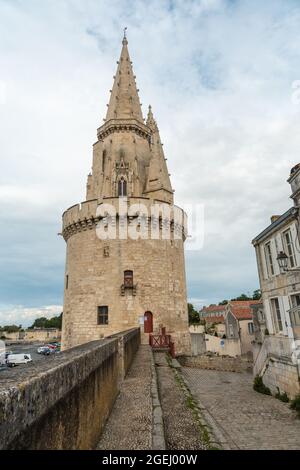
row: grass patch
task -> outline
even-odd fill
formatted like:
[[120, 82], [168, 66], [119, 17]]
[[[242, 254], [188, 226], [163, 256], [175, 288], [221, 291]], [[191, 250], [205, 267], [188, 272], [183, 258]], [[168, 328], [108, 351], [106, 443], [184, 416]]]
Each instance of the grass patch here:
[[300, 419], [300, 394], [298, 394], [291, 402], [290, 408], [296, 411], [299, 419]]
[[189, 388], [179, 372], [173, 365], [171, 356], [168, 353], [166, 356], [169, 367], [172, 368], [174, 375], [176, 381], [183, 392], [185, 397], [185, 403], [188, 409], [190, 409], [195, 419], [200, 435], [201, 441], [206, 445], [209, 450], [220, 450], [220, 447], [214, 446], [211, 440], [211, 436], [208, 430], [208, 425], [203, 423], [203, 421], [201, 418], [201, 413], [197, 403], [194, 398]]
[[286, 393], [287, 392], [280, 393], [280, 391], [278, 387], [277, 388], [277, 393], [275, 394], [275, 398], [279, 399], [281, 401], [286, 403], [289, 402], [289, 398]]
[[261, 393], [267, 395], [272, 395], [270, 389], [264, 385], [262, 378], [263, 377], [261, 377], [257, 375], [254, 380], [253, 389], [259, 393]]

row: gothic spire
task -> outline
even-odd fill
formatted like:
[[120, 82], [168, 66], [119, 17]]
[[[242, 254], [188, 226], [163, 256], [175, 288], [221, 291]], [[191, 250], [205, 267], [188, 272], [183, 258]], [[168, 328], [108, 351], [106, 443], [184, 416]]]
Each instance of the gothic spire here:
[[151, 144], [151, 155], [149, 167], [148, 174], [146, 189], [145, 193], [160, 192], [167, 192], [167, 199], [169, 199], [171, 194], [173, 197], [173, 192], [167, 167], [166, 160], [164, 154], [163, 147], [160, 138], [159, 130], [156, 122], [153, 116], [152, 109], [149, 105], [149, 110], [147, 118], [147, 126], [151, 129], [152, 133]]
[[109, 103], [106, 117], [106, 121], [113, 119], [135, 119], [143, 123], [144, 123], [142, 112], [134, 75], [127, 45], [128, 45], [126, 34], [126, 29], [125, 27], [122, 45], [122, 49], [116, 73]]

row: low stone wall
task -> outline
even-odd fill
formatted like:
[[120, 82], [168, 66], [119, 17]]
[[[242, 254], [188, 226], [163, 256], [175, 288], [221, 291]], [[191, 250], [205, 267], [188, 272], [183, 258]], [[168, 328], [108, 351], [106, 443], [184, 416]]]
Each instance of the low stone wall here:
[[262, 376], [263, 382], [266, 386], [270, 388], [272, 394], [276, 394], [279, 388], [281, 393], [286, 392], [289, 398], [293, 398], [300, 393], [300, 387], [299, 378], [298, 367], [290, 362], [280, 359], [270, 358], [266, 364], [265, 368], [262, 372]]
[[247, 371], [252, 372], [252, 361], [250, 361], [246, 358], [239, 357], [235, 358], [223, 356], [212, 356], [204, 354], [199, 356], [183, 356], [177, 359], [182, 366], [223, 371], [242, 372]]
[[85, 344], [66, 351], [54, 357], [49, 358], [49, 362], [43, 361], [13, 369], [5, 382], [0, 383], [0, 449], [93, 449], [98, 442], [103, 428], [112, 408], [119, 390], [120, 382], [126, 373], [139, 346], [140, 340], [140, 333], [138, 328], [112, 338]]

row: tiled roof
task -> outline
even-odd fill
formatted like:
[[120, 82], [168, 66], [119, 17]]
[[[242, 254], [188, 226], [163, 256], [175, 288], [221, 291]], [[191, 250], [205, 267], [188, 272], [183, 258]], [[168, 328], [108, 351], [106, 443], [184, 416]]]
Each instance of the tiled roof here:
[[259, 300], [246, 300], [244, 301], [230, 301], [229, 304], [235, 307], [239, 307], [244, 308], [250, 307], [252, 305], [257, 304], [262, 302]]
[[226, 307], [226, 305], [211, 305], [207, 307], [203, 307], [201, 311], [201, 312], [205, 312], [220, 311], [224, 311]]
[[209, 316], [205, 317], [205, 316], [200, 319], [204, 319], [206, 322], [207, 323], [224, 323], [224, 316], [222, 315], [218, 315], [220, 316]]
[[252, 319], [252, 311], [250, 307], [242, 307], [244, 308], [236, 307], [232, 307], [230, 310], [235, 317], [239, 320], [246, 319]]
[[231, 301], [228, 305], [228, 310], [230, 310], [233, 315], [239, 320], [249, 319], [250, 320], [253, 318], [251, 306], [252, 305], [260, 304], [262, 302], [259, 300], [248, 300], [246, 301]]

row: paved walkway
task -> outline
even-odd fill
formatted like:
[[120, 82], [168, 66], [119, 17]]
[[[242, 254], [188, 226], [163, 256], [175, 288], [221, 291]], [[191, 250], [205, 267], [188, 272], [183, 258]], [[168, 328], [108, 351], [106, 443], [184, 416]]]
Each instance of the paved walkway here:
[[151, 449], [152, 441], [152, 414], [151, 381], [152, 376], [151, 367], [151, 352], [149, 346], [141, 345], [135, 357], [132, 365], [121, 387], [120, 393], [106, 425], [97, 449], [106, 450], [144, 450]]
[[251, 374], [243, 373], [224, 372], [183, 367], [182, 373], [194, 396], [199, 400], [199, 404], [205, 407], [212, 416], [232, 448], [245, 449], [300, 449], [300, 421], [288, 405], [272, 397], [260, 394], [252, 390], [253, 378]]

